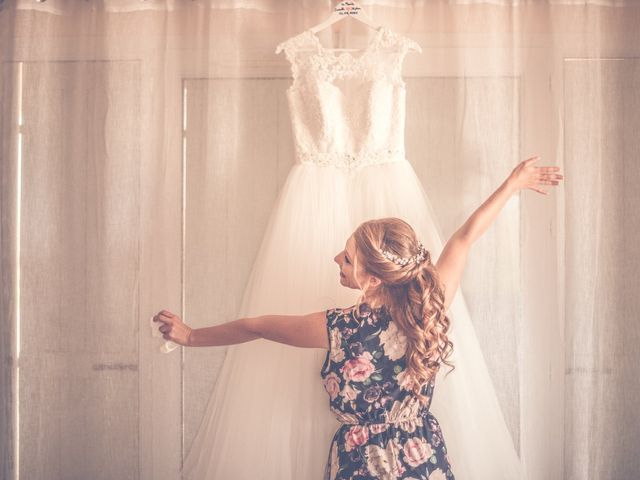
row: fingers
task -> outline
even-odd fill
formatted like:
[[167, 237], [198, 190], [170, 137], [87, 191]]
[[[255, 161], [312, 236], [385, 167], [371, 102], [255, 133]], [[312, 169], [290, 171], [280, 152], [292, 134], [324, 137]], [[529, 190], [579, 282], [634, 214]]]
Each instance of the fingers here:
[[550, 193], [535, 187], [538, 185], [559, 185], [559, 183], [564, 177], [560, 172], [560, 166], [537, 166], [532, 164], [540, 160], [541, 156], [537, 155], [521, 162], [517, 168], [513, 171], [511, 175], [519, 179], [527, 186], [523, 188], [529, 188], [539, 193], [547, 195]]
[[161, 322], [163, 324], [157, 329], [163, 334], [162, 337], [166, 340], [174, 340], [172, 333], [173, 329], [178, 317], [174, 314], [167, 310], [162, 310], [153, 316], [153, 321]]
[[166, 340], [173, 340], [173, 338], [171, 335], [171, 328], [168, 328], [167, 330], [163, 332], [163, 338]]
[[[543, 173], [548, 173], [557, 172], [561, 171], [559, 166], [535, 166], [532, 168], [535, 168], [538, 172]], [[523, 162], [527, 164], [528, 165], [540, 159], [542, 157], [538, 156], [536, 156], [528, 159]], [[558, 174], [561, 178], [562, 178], [562, 174]]]
[[161, 336], [166, 340], [173, 340], [173, 338], [171, 335], [172, 330], [173, 326], [169, 324], [165, 324], [158, 328], [163, 335]]
[[170, 312], [166, 310], [161, 310], [160, 312], [153, 317], [153, 321], [161, 322], [165, 324], [172, 324], [175, 319], [175, 315]]
[[532, 183], [532, 184], [539, 185], [559, 185], [560, 182], [558, 180], [554, 180], [543, 178], [535, 178]]
[[535, 180], [540, 183], [553, 184], [557, 185], [559, 180], [563, 179], [565, 177], [561, 174], [557, 173], [549, 173], [552, 171], [557, 171], [558, 167], [533, 167], [536, 168]]
[[166, 318], [161, 316], [158, 314], [153, 317], [153, 321], [156, 322], [160, 322], [165, 324], [170, 323], [171, 323], [172, 320], [170, 318]]
[[162, 310], [152, 317], [153, 321], [163, 323], [156, 329], [162, 334], [162, 338], [169, 341], [180, 343], [180, 339], [182, 335], [182, 323], [180, 317], [167, 310]]
[[547, 195], [548, 195], [548, 192], [544, 191], [545, 190], [538, 189], [534, 187], [531, 187], [531, 189], [539, 193], [541, 193]]
[[560, 167], [534, 167], [538, 173], [538, 174], [546, 176], [552, 176], [556, 178], [563, 178], [563, 175], [560, 173], [552, 173], [554, 172], [558, 172]]

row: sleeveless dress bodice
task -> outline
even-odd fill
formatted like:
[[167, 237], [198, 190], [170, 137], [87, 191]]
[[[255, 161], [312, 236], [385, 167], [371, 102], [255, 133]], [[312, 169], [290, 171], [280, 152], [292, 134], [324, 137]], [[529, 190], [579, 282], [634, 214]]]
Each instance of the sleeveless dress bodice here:
[[420, 46], [414, 41], [384, 27], [379, 27], [366, 48], [359, 51], [338, 53], [323, 46], [312, 30], [307, 30], [276, 46], [276, 53], [284, 52], [291, 65], [293, 80], [286, 93], [290, 111], [297, 162], [333, 166], [349, 169], [365, 165], [399, 161], [406, 161], [404, 145], [405, 113], [405, 84], [401, 73], [403, 61], [407, 52], [412, 49], [421, 52]]

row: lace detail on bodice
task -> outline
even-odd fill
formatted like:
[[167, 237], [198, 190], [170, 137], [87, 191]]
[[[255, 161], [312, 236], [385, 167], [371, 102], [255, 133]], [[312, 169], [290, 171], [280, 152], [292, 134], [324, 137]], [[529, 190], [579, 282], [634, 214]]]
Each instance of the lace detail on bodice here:
[[331, 165], [345, 169], [404, 160], [405, 85], [401, 73], [403, 61], [409, 50], [423, 51], [416, 42], [381, 26], [374, 34], [366, 47], [355, 52], [336, 52], [332, 49], [324, 47], [314, 32], [307, 30], [279, 44], [276, 49], [276, 53], [284, 52], [291, 65], [293, 81], [286, 92], [290, 110], [296, 155], [300, 163], [310, 163], [322, 166]]
[[298, 158], [301, 163], [310, 163], [322, 166], [326, 166], [331, 165], [348, 170], [367, 165], [372, 165], [405, 160], [405, 153], [404, 148], [396, 148], [394, 149], [387, 149], [372, 151], [366, 151], [355, 154], [332, 152], [299, 152]]
[[[390, 30], [383, 26], [378, 29], [366, 48], [360, 50], [359, 55], [355, 56], [350, 52], [335, 53], [333, 49], [324, 47], [312, 30], [307, 30], [279, 44], [274, 52], [277, 54], [284, 50], [286, 58], [290, 62], [294, 81], [292, 87], [298, 86], [297, 81], [301, 74], [305, 72], [319, 76], [324, 80], [329, 82], [349, 75], [361, 78], [379, 78], [380, 74], [387, 75], [393, 80], [400, 77], [402, 63], [405, 55], [411, 49], [422, 52], [421, 47], [414, 41]], [[394, 57], [395, 62], [391, 70], [387, 69], [376, 68], [380, 63], [382, 53], [397, 53]]]

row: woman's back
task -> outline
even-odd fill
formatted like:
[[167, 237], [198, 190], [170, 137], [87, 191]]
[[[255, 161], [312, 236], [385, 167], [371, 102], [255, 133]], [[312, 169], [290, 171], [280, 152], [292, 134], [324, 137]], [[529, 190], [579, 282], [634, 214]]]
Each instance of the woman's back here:
[[407, 339], [390, 316], [387, 307], [372, 308], [364, 302], [357, 313], [353, 307], [345, 309], [337, 308], [328, 310], [326, 314], [330, 348], [321, 371], [324, 387], [330, 397], [330, 408], [342, 425], [333, 437], [324, 479], [378, 478], [383, 479], [453, 479], [443, 435], [437, 420], [429, 411], [434, 385], [433, 381], [424, 386], [422, 393], [430, 398], [426, 405], [420, 404], [414, 393], [410, 391], [405, 358]]

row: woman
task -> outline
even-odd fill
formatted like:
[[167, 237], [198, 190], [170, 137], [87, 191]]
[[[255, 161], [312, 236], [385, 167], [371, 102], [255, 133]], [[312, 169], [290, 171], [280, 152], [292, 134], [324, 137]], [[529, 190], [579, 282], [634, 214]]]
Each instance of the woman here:
[[165, 310], [158, 313], [153, 320], [164, 323], [160, 328], [164, 338], [185, 346], [223, 346], [262, 338], [294, 346], [328, 350], [321, 372], [325, 389], [330, 396], [330, 408], [342, 425], [334, 435], [324, 478], [404, 478], [453, 479], [454, 474], [448, 458], [445, 440], [437, 420], [429, 411], [436, 375], [442, 363], [455, 368], [448, 360], [454, 346], [447, 336], [450, 324], [446, 313], [459, 285], [469, 248], [489, 226], [512, 194], [526, 188], [547, 195], [538, 185], [557, 185], [562, 177], [558, 167], [540, 167], [532, 165], [539, 157], [534, 157], [520, 163], [503, 183], [450, 238], [435, 265], [410, 225], [398, 218], [377, 219], [362, 223], [348, 239], [343, 250], [333, 259], [340, 267], [341, 285], [363, 291], [359, 301], [349, 308], [335, 308], [303, 315], [267, 315], [241, 319], [211, 327], [192, 329], [177, 316]]

